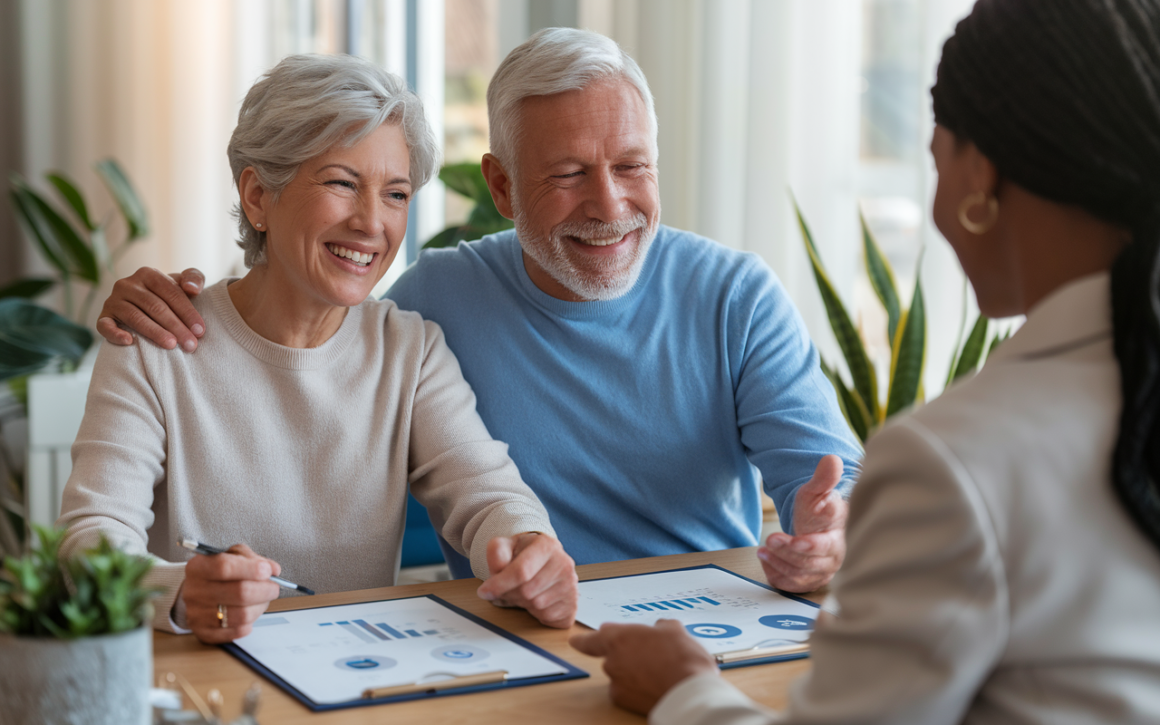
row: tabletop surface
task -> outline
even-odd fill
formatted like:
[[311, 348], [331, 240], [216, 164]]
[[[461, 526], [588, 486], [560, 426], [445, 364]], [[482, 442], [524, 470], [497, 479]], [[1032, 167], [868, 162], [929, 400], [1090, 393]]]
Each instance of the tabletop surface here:
[[[506, 725], [528, 721], [529, 716], [557, 723], [642, 723], [645, 719], [613, 706], [608, 697], [608, 683], [599, 659], [586, 656], [567, 645], [572, 631], [588, 631], [582, 624], [567, 630], [545, 628], [523, 610], [497, 608], [476, 596], [477, 578], [292, 598], [273, 602], [270, 611], [427, 595], [433, 594], [538, 646], [588, 672], [589, 678], [463, 695], [315, 713], [220, 648], [201, 644], [192, 636], [154, 632], [154, 669], [158, 675], [170, 672], [181, 674], [204, 698], [212, 687], [220, 690], [225, 699], [224, 717], [227, 722], [239, 714], [244, 691], [256, 680], [263, 686], [258, 718], [261, 725], [305, 723], [317, 724], [406, 723], [502, 723]], [[579, 566], [580, 580], [643, 573], [712, 563], [761, 582], [764, 578], [753, 547]], [[788, 685], [809, 669], [809, 659], [724, 670], [723, 676], [755, 700], [775, 708], [784, 707]], [[808, 597], [820, 603], [822, 591]]]

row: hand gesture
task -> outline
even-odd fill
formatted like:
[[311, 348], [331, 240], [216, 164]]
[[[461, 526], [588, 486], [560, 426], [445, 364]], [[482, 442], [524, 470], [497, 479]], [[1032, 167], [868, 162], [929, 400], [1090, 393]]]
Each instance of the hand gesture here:
[[757, 553], [770, 585], [791, 592], [808, 592], [818, 589], [829, 582], [842, 564], [845, 553], [845, 525], [848, 513], [848, 504], [835, 489], [841, 479], [843, 468], [841, 459], [833, 454], [821, 459], [811, 480], [801, 487], [796, 494], [793, 517], [793, 536], [785, 533], [773, 533]]
[[616, 705], [645, 716], [669, 690], [688, 677], [700, 674], [719, 672], [715, 659], [688, 634], [682, 624], [676, 620], [662, 619], [654, 626], [605, 623], [598, 631], [576, 634], [570, 638], [570, 645], [584, 654], [605, 658], [603, 668], [610, 679], [610, 697]]
[[130, 328], [165, 349], [171, 349], [179, 344], [184, 351], [191, 352], [197, 348], [197, 341], [205, 332], [204, 321], [187, 298], [199, 294], [204, 286], [204, 276], [196, 269], [188, 269], [180, 274], [166, 275], [153, 268], [142, 267], [129, 277], [121, 279], [114, 284], [112, 294], [104, 303], [96, 327], [98, 333], [111, 343], [118, 345], [133, 345], [133, 336], [119, 327], [118, 323]]
[[252, 623], [266, 610], [268, 603], [279, 597], [279, 586], [268, 579], [281, 573], [278, 562], [256, 555], [246, 544], [232, 546], [226, 553], [209, 556], [197, 555], [187, 562], [181, 596], [185, 603], [187, 625], [201, 641], [207, 644], [223, 643], [248, 635], [252, 629]]
[[545, 625], [558, 628], [569, 628], [575, 620], [578, 602], [578, 592], [574, 561], [564, 551], [559, 541], [545, 534], [525, 533], [510, 537], [496, 537], [488, 543], [487, 555], [491, 577], [477, 590], [479, 596], [500, 606], [512, 606], [524, 608]]

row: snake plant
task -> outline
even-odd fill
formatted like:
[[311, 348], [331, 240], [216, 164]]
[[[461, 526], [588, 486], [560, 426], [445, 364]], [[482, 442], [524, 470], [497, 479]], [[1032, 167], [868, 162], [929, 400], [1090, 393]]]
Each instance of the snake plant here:
[[[839, 404], [853, 432], [863, 442], [890, 417], [924, 400], [923, 378], [927, 357], [926, 311], [920, 275], [916, 269], [915, 284], [909, 307], [903, 307], [891, 265], [883, 254], [864, 218], [860, 215], [863, 254], [866, 271], [877, 298], [887, 313], [887, 334], [891, 344], [891, 359], [885, 395], [879, 390], [879, 376], [858, 331], [829, 278], [810, 229], [797, 203], [793, 203], [798, 223], [830, 324], [844, 358], [851, 382], [847, 385], [837, 367], [821, 359], [821, 367], [836, 391]], [[962, 340], [966, 319], [964, 315], [948, 374], [947, 384], [979, 368], [988, 353], [1005, 337], [991, 333], [991, 320], [979, 314], [966, 340]]]

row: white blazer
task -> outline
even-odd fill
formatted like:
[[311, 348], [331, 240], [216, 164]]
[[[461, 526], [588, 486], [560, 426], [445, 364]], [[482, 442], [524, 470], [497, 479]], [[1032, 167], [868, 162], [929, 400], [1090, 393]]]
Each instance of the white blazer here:
[[789, 711], [782, 717], [760, 707], [713, 674], [686, 679], [662, 700], [649, 718], [651, 723], [800, 723], [983, 724], [1160, 723], [1160, 552], [1142, 535], [1121, 504], [1109, 479], [1121, 405], [1119, 370], [1112, 350], [1109, 276], [1103, 273], [1067, 285], [1036, 306], [1019, 332], [1001, 345], [977, 376], [885, 428], [868, 443], [863, 474], [851, 497], [847, 560], [833, 587], [838, 616], [823, 616], [812, 639], [813, 671], [791, 691]]

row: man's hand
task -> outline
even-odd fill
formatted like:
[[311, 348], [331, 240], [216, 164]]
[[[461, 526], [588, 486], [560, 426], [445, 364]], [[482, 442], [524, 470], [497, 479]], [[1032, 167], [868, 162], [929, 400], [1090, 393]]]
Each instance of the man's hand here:
[[605, 624], [596, 632], [580, 633], [570, 637], [571, 646], [588, 655], [605, 658], [603, 668], [611, 680], [610, 695], [613, 702], [619, 706], [645, 716], [669, 690], [689, 676], [719, 672], [715, 659], [689, 635], [679, 621], [662, 619], [653, 627], [637, 624]]
[[[232, 547], [226, 553], [209, 556], [198, 555], [187, 561], [181, 595], [186, 605], [186, 624], [202, 642], [209, 644], [228, 642], [251, 633], [253, 623], [279, 595], [279, 586], [269, 580], [269, 576], [280, 574], [280, 565], [272, 560], [257, 555], [248, 546], [240, 544]], [[219, 618], [219, 604], [224, 608], [225, 616], [224, 621]]]
[[558, 628], [569, 628], [575, 620], [578, 602], [577, 578], [574, 562], [565, 552], [559, 541], [545, 534], [525, 533], [510, 537], [496, 537], [488, 543], [487, 555], [491, 577], [476, 591], [480, 597], [501, 606], [514, 606], [524, 608], [545, 625]]
[[191, 352], [197, 348], [197, 341], [205, 332], [204, 321], [191, 304], [188, 298], [200, 293], [204, 285], [204, 276], [196, 269], [188, 269], [179, 274], [166, 275], [153, 268], [142, 267], [129, 277], [121, 279], [114, 284], [112, 294], [104, 303], [96, 327], [98, 333], [111, 343], [124, 346], [133, 344], [133, 336], [118, 326], [118, 322], [166, 349], [171, 349], [179, 344], [184, 351]]
[[843, 464], [839, 456], [829, 455], [821, 459], [811, 480], [798, 490], [794, 506], [793, 523], [794, 536], [784, 533], [772, 533], [757, 553], [768, 580], [774, 587], [792, 592], [807, 592], [816, 590], [829, 582], [842, 564], [846, 550], [844, 529], [848, 513], [848, 504], [835, 489], [841, 479]]

